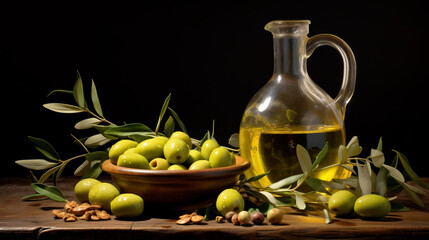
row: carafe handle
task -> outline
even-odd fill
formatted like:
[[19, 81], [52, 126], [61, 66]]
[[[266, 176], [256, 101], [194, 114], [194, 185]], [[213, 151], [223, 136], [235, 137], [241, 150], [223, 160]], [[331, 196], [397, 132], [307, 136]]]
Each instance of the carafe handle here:
[[346, 105], [350, 100], [353, 94], [355, 88], [356, 78], [356, 63], [354, 55], [351, 49], [347, 44], [347, 43], [340, 38], [334, 35], [328, 34], [319, 34], [312, 37], [308, 38], [306, 47], [307, 53], [307, 58], [310, 57], [313, 52], [317, 47], [327, 45], [332, 47], [336, 49], [342, 56], [344, 69], [343, 74], [343, 79], [340, 91], [339, 92], [335, 99], [334, 99], [340, 109], [343, 118], [344, 120]]

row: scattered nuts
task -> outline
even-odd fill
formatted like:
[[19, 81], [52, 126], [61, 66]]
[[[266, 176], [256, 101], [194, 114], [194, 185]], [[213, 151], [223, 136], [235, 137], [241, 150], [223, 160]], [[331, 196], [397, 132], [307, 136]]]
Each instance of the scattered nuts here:
[[192, 223], [200, 223], [204, 218], [203, 216], [199, 215], [194, 215], [196, 216], [192, 216], [191, 219]]
[[99, 210], [101, 207], [98, 205], [91, 205], [88, 203], [82, 203], [80, 206], [76, 201], [71, 201], [66, 203], [64, 207], [65, 211], [63, 212], [57, 209], [52, 211], [52, 212], [56, 218], [61, 218], [65, 220], [63, 221], [69, 222], [73, 222], [79, 220], [87, 220], [85, 221], [94, 220], [92, 221], [105, 220], [110, 219], [110, 215], [104, 210]]
[[192, 224], [197, 224], [203, 221], [204, 220], [204, 216], [199, 215], [195, 212], [191, 213], [193, 214], [184, 214], [180, 216], [179, 215], [179, 220], [176, 221], [177, 224], [182, 225], [189, 224], [194, 223]]
[[231, 212], [227, 212], [225, 215], [225, 219], [229, 222], [231, 222], [232, 216], [237, 213], [233, 211], [229, 211]]
[[257, 211], [256, 211], [251, 214], [251, 220], [255, 225], [259, 225], [263, 224], [264, 220], [264, 216], [261, 212]]
[[283, 219], [283, 215], [279, 208], [272, 208], [267, 214], [267, 218], [270, 223], [273, 224], [277, 224], [281, 223], [282, 219]]
[[180, 218], [180, 219], [175, 222], [180, 225], [184, 225], [190, 223], [191, 221], [191, 217], [184, 217]]
[[215, 221], [216, 219], [216, 222], [220, 223], [224, 223], [225, 221], [224, 217], [222, 216], [216, 216]]

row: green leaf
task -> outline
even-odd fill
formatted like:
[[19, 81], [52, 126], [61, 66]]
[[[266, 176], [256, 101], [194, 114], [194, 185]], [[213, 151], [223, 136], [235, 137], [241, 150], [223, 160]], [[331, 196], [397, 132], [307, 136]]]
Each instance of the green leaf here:
[[107, 160], [109, 158], [109, 154], [108, 151], [93, 151], [95, 152], [91, 152], [85, 155], [86, 160], [90, 162], [98, 160]]
[[184, 124], [181, 120], [178, 115], [172, 108], [168, 107], [168, 108], [176, 121], [179, 125], [181, 129], [184, 133], [187, 133], [187, 130]]
[[203, 146], [204, 142], [209, 139], [210, 139], [210, 131], [207, 131], [207, 132], [201, 140], [200, 142], [200, 146]]
[[81, 130], [88, 129], [92, 128], [93, 127], [102, 121], [96, 118], [88, 118], [83, 120], [82, 120], [75, 124], [75, 129]]
[[73, 94], [73, 91], [67, 90], [57, 89], [52, 91], [46, 96], [48, 97], [52, 94], [58, 92], [70, 94]]
[[82, 108], [74, 105], [72, 105], [61, 103], [46, 103], [48, 104], [44, 104], [43, 107], [55, 112], [68, 114], [85, 112], [86, 111]]
[[74, 172], [74, 176], [83, 176], [91, 167], [91, 163], [87, 160], [86, 160], [79, 166], [78, 167]]
[[321, 180], [316, 178], [307, 178], [305, 181], [306, 184], [315, 190], [319, 192], [321, 192], [325, 193], [330, 194], [324, 187]]
[[269, 175], [269, 171], [264, 173], [263, 173], [256, 176], [254, 176], [246, 180], [246, 182], [250, 183], [251, 182], [257, 181], [262, 178], [266, 176], [268, 173]]
[[390, 202], [391, 208], [391, 212], [409, 212], [410, 210], [409, 208], [405, 206], [400, 203], [396, 202]]
[[338, 149], [338, 156], [341, 163], [344, 163], [348, 161], [349, 155], [349, 150], [345, 147], [342, 145], [340, 145]]
[[373, 162], [374, 166], [379, 168], [384, 164], [385, 160], [384, 153], [376, 149], [371, 149], [370, 157], [368, 158], [371, 158]]
[[307, 150], [302, 146], [298, 144], [296, 147], [296, 152], [299, 163], [302, 170], [305, 175], [307, 175], [311, 169], [312, 165], [310, 156]]
[[307, 207], [306, 206], [304, 199], [296, 192], [295, 193], [296, 207], [297, 205], [298, 209], [303, 210]]
[[77, 73], [77, 79], [74, 86], [73, 91], [73, 95], [78, 106], [82, 108], [85, 108], [86, 106], [83, 87], [81, 75], [80, 74], [78, 70]]
[[291, 184], [296, 182], [297, 181], [302, 177], [305, 175], [303, 174], [296, 174], [298, 175], [293, 175], [291, 176], [274, 183], [268, 186], [269, 188], [274, 189], [278, 189], [284, 186], [287, 186]]
[[382, 137], [380, 137], [377, 148], [378, 151], [382, 152], [383, 147], [381, 146], [383, 145], [382, 141]]
[[371, 194], [372, 190], [372, 182], [368, 167], [368, 164], [360, 164], [357, 162], [359, 186], [362, 192], [362, 196], [363, 195]]
[[391, 166], [385, 164], [381, 165], [388, 171], [390, 176], [396, 180], [401, 183], [404, 183], [405, 181], [405, 179], [401, 172], [395, 168]]
[[58, 164], [58, 162], [54, 163], [55, 162], [50, 162], [46, 160], [42, 159], [27, 159], [25, 160], [19, 160], [15, 161], [15, 163], [28, 169], [35, 170], [42, 170], [50, 168]]
[[32, 183], [31, 185], [36, 192], [49, 198], [52, 200], [62, 202], [66, 202], [67, 200], [58, 188], [54, 186], [49, 186], [45, 184], [39, 183]]
[[24, 197], [20, 200], [24, 201], [28, 201], [43, 200], [48, 198], [45, 195], [38, 193], [34, 194], [32, 194]]
[[85, 140], [84, 144], [89, 147], [98, 147], [103, 145], [111, 141], [112, 140], [107, 138], [102, 134], [97, 134], [92, 136], [91, 136]]
[[324, 146], [321, 151], [317, 154], [316, 158], [312, 165], [311, 169], [314, 169], [318, 167], [320, 163], [326, 156], [328, 152], [329, 145], [327, 141], [326, 141]]
[[359, 144], [358, 137], [356, 136], [354, 136], [349, 142], [347, 145], [347, 148], [349, 152], [349, 156], [356, 156], [360, 154], [362, 150], [362, 148]]
[[169, 102], [171, 97], [171, 92], [164, 101], [163, 105], [160, 112], [158, 120], [155, 131], [155, 135], [157, 134], [163, 117], [168, 107]]
[[96, 179], [101, 174], [102, 170], [101, 166], [104, 161], [95, 161], [90, 165], [92, 165], [90, 169], [83, 175], [81, 179], [92, 178]]
[[426, 189], [429, 189], [429, 185], [428, 185], [420, 179], [418, 175], [413, 171], [406, 156], [399, 152], [395, 150], [393, 150], [397, 155], [405, 171], [408, 175], [412, 181], [413, 181], [420, 186]]
[[34, 137], [28, 136], [28, 138], [34, 145], [36, 149], [49, 159], [54, 160], [59, 160], [60, 158], [58, 154], [52, 146], [46, 141], [40, 138], [36, 138]]
[[104, 117], [103, 114], [100, 102], [99, 100], [97, 91], [96, 86], [94, 80], [92, 80], [91, 93], [91, 97], [93, 105], [94, 108], [97, 113], [102, 117]]
[[375, 190], [378, 195], [383, 196], [387, 193], [387, 176], [388, 171], [382, 166], [379, 171], [376, 177], [376, 190]]
[[164, 133], [165, 133], [167, 137], [169, 137], [173, 134], [175, 126], [175, 122], [173, 118], [172, 119], [171, 115], [165, 123], [164, 128]]
[[58, 165], [46, 171], [42, 175], [39, 179], [39, 182], [37, 183], [42, 183], [53, 174], [64, 164], [59, 164], [61, 165]]
[[111, 127], [105, 131], [104, 130], [104, 134], [105, 134], [117, 137], [128, 137], [132, 135], [147, 135], [149, 134], [154, 135], [154, 133], [150, 128], [143, 124], [139, 123], [130, 123], [132, 124], [127, 124], [119, 126], [115, 126]]
[[414, 203], [421, 207], [424, 207], [424, 203], [423, 202], [416, 193], [409, 188], [409, 184], [408, 186], [403, 183], [401, 183], [402, 187], [406, 190], [405, 191], [407, 194], [411, 199]]

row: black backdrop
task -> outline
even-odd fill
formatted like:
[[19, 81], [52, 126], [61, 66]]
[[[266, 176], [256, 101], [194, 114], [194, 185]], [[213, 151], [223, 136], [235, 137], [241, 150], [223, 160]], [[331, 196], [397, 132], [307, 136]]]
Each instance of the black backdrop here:
[[[331, 33], [344, 39], [354, 51], [358, 66], [356, 90], [346, 112], [346, 125], [347, 139], [357, 134], [364, 149], [363, 155], [369, 154], [369, 148], [377, 146], [379, 137], [383, 136], [388, 161], [394, 157], [390, 149], [396, 149], [407, 155], [414, 169], [422, 176], [429, 176], [426, 170], [428, 129], [425, 125], [427, 117], [427, 59], [428, 49], [425, 37], [428, 31], [425, 7], [418, 2], [408, 1], [403, 5], [398, 1], [364, 3], [353, 1], [310, 3], [306, 1], [217, 1], [194, 3], [179, 1], [172, 3], [164, 1], [115, 1], [95, 3], [72, 1], [3, 1], [0, 5], [0, 40], [2, 124], [2, 175], [28, 175], [27, 170], [14, 164], [14, 160], [42, 157], [27, 139], [28, 135], [42, 138], [50, 142], [64, 159], [82, 153], [82, 148], [73, 144], [71, 134], [81, 138], [95, 132], [73, 130], [74, 123], [88, 116], [84, 114], [67, 115], [50, 112], [41, 106], [48, 102], [73, 102], [72, 98], [57, 94], [46, 97], [52, 89], [72, 89], [76, 76], [76, 70], [80, 70], [88, 98], [91, 79], [95, 81], [106, 118], [116, 123], [141, 122], [155, 128], [160, 107], [168, 94], [172, 93], [171, 106], [182, 118], [192, 136], [200, 139], [212, 125], [212, 119], [216, 120], [215, 136], [222, 144], [226, 144], [230, 134], [237, 132], [245, 106], [252, 96], [271, 76], [273, 67], [272, 36], [262, 28], [268, 21], [279, 19], [310, 19], [310, 36], [321, 33]], [[328, 46], [317, 49], [308, 62], [308, 71], [313, 80], [335, 98], [341, 84], [342, 62], [340, 55]], [[78, 163], [73, 163], [65, 172], [70, 175]]]

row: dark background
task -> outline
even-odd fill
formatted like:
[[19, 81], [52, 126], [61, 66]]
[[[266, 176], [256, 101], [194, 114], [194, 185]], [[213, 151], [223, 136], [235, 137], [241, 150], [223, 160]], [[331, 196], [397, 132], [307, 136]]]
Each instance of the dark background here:
[[[90, 116], [83, 114], [62, 114], [51, 112], [41, 106], [45, 103], [53, 102], [73, 103], [73, 98], [61, 94], [47, 95], [53, 89], [72, 89], [76, 78], [76, 69], [82, 74], [88, 102], [91, 79], [95, 80], [105, 117], [116, 124], [139, 122], [155, 127], [159, 111], [166, 96], [172, 92], [171, 107], [179, 114], [193, 137], [200, 138], [212, 127], [212, 119], [216, 120], [215, 137], [225, 146], [230, 134], [237, 132], [245, 106], [256, 91], [268, 81], [273, 71], [272, 36], [262, 28], [268, 21], [279, 19], [308, 19], [312, 21], [309, 37], [320, 33], [331, 33], [344, 39], [354, 51], [357, 63], [357, 83], [355, 93], [347, 108], [346, 123], [347, 140], [357, 134], [364, 149], [363, 156], [368, 155], [371, 147], [376, 148], [380, 136], [382, 136], [388, 161], [393, 159], [392, 148], [407, 154], [413, 168], [422, 176], [429, 176], [425, 168], [427, 164], [427, 90], [428, 46], [427, 42], [428, 22], [423, 4], [413, 1], [393, 1], [365, 3], [354, 1], [311, 3], [307, 1], [214, 1], [197, 3], [156, 1], [115, 1], [95, 3], [72, 1], [3, 1], [0, 5], [0, 52], [2, 120], [2, 161], [1, 174], [27, 176], [27, 170], [15, 164], [14, 160], [43, 157], [27, 139], [28, 135], [45, 139], [55, 147], [63, 159], [83, 153], [83, 149], [73, 144], [71, 134], [80, 137], [92, 135], [96, 132], [73, 130], [75, 122]], [[335, 98], [340, 87], [342, 74], [342, 59], [333, 48], [320, 47], [308, 61], [308, 71], [313, 80]], [[67, 167], [66, 174], [71, 174], [79, 162]]]

